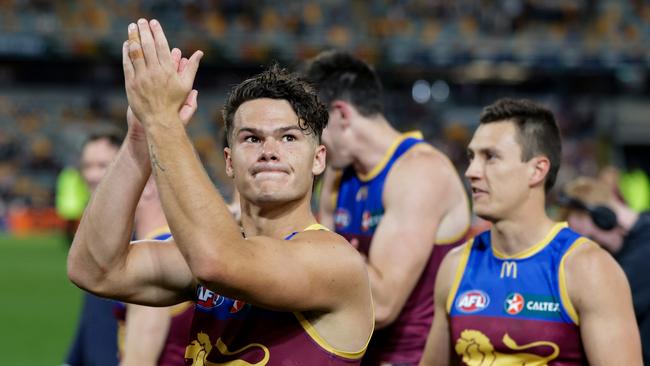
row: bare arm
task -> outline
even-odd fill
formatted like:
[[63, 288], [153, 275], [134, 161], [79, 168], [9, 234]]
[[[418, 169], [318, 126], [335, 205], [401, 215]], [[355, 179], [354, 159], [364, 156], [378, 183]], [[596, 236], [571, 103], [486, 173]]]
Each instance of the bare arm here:
[[639, 334], [633, 310], [630, 289], [622, 269], [618, 265], [611, 256], [594, 243], [588, 243], [582, 245], [567, 257], [565, 265], [567, 286], [571, 300], [579, 316], [581, 335], [586, 354], [590, 365], [643, 365]]
[[[144, 129], [129, 107], [126, 118], [129, 125], [127, 136], [115, 160], [94, 194], [85, 211], [68, 256], [68, 276], [79, 287], [102, 296], [130, 302], [165, 305], [175, 304], [187, 298], [193, 282], [192, 276], [179, 251], [173, 243], [158, 245], [154, 242], [130, 245], [135, 208], [151, 170]], [[196, 93], [188, 93], [177, 113], [178, 119], [188, 120], [196, 109]], [[188, 60], [181, 58], [180, 51], [175, 49], [171, 54], [173, 64], [179, 71]], [[123, 50], [123, 62], [128, 63], [128, 48]]]
[[424, 269], [433, 249], [439, 223], [453, 203], [454, 196], [449, 177], [455, 177], [455, 173], [447, 165], [442, 163], [440, 158], [429, 151], [425, 150], [403, 158], [395, 166], [388, 177], [384, 191], [384, 200], [385, 212], [372, 240], [368, 260], [368, 268], [375, 307], [376, 323], [378, 327], [387, 326], [396, 319]]
[[192, 273], [205, 286], [218, 293], [269, 308], [298, 311], [311, 310], [333, 311], [352, 301], [358, 301], [367, 287], [367, 279], [362, 259], [342, 238], [330, 232], [315, 231], [299, 233], [289, 244], [284, 240], [261, 236], [244, 239], [226, 204], [208, 177], [194, 151], [185, 129], [175, 111], [191, 87], [201, 54], [196, 52], [190, 59], [187, 69], [192, 71], [191, 76], [176, 75], [170, 65], [167, 42], [159, 24], [149, 22], [138, 22], [145, 60], [139, 58], [133, 59], [132, 69], [125, 73], [129, 101], [145, 127], [154, 174], [166, 215], [175, 240]]
[[450, 326], [448, 320], [448, 314], [446, 305], [454, 277], [456, 273], [459, 262], [460, 256], [465, 247], [463, 246], [453, 249], [444, 259], [439, 270], [436, 281], [434, 297], [435, 313], [433, 323], [428, 336], [423, 356], [420, 362], [419, 366], [448, 366], [453, 364], [454, 353], [452, 351], [450, 331]]
[[168, 307], [157, 308], [131, 304], [127, 304], [124, 354], [120, 364], [122, 366], [154, 366], [158, 364], [158, 360], [165, 344], [168, 334], [171, 321], [171, 315]]

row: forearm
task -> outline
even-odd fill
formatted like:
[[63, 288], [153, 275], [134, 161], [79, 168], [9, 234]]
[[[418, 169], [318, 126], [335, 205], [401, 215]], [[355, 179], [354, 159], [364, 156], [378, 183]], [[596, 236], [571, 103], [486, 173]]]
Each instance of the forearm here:
[[205, 266], [214, 267], [217, 263], [205, 263], [213, 260], [218, 252], [220, 258], [227, 257], [233, 242], [241, 239], [240, 229], [233, 219], [227, 206], [206, 173], [183, 127], [179, 123], [163, 129], [157, 126], [148, 130], [149, 151], [154, 175], [169, 225], [176, 242], [193, 273], [200, 272]]
[[159, 308], [128, 304], [127, 309], [124, 355], [122, 355], [121, 366], [136, 366], [157, 365], [161, 353], [163, 349], [168, 335], [171, 318], [169, 308], [165, 307]]
[[134, 211], [143, 188], [150, 173], [148, 159], [137, 158], [128, 142], [125, 142], [114, 161], [93, 195], [85, 211], [68, 256], [68, 270], [70, 278], [81, 287], [94, 291], [98, 291], [97, 287], [108, 275], [110, 271], [121, 267], [120, 260], [124, 262], [131, 236]]

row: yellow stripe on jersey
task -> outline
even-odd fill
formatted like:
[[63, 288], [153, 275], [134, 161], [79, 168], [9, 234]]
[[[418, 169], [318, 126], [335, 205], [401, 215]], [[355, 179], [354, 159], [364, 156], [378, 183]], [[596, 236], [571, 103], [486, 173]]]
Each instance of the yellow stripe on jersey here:
[[453, 300], [455, 297], [466, 267], [471, 251], [474, 241], [474, 237], [466, 242], [460, 257], [454, 280], [450, 289], [447, 299], [446, 305], [447, 313], [450, 313], [453, 304]]
[[521, 252], [511, 256], [504, 254], [500, 252], [492, 245], [492, 251], [495, 257], [502, 259], [522, 259], [530, 257], [541, 251], [545, 247], [553, 240], [560, 230], [568, 226], [566, 222], [561, 222], [555, 224], [545, 237], [541, 241], [529, 248]]
[[170, 229], [169, 226], [165, 226], [161, 227], [151, 231], [145, 235], [142, 239], [149, 240], [153, 239], [158, 236], [162, 234], [170, 233]]
[[364, 175], [358, 174], [359, 180], [363, 182], [368, 182], [374, 178], [382, 171], [393, 155], [395, 151], [402, 142], [408, 138], [417, 138], [421, 139], [424, 137], [420, 131], [412, 131], [403, 134], [393, 142], [389, 148], [386, 152], [379, 164], [376, 165], [369, 173]]
[[370, 341], [372, 335], [372, 331], [369, 337], [364, 346], [359, 350], [354, 352], [344, 351], [338, 349], [329, 344], [326, 340], [322, 338], [311, 323], [306, 319], [302, 313], [298, 312], [294, 312], [294, 314], [299, 321], [302, 327], [313, 340], [323, 349], [331, 353], [343, 358], [350, 359], [360, 359], [364, 354]]
[[579, 325], [579, 316], [574, 306], [568, 293], [568, 289], [566, 283], [565, 264], [565, 260], [571, 252], [580, 246], [586, 243], [593, 243], [588, 239], [584, 237], [580, 237], [574, 242], [564, 254], [561, 259], [558, 272], [558, 279], [560, 291], [560, 295], [562, 306], [564, 307], [568, 314], [576, 325]]

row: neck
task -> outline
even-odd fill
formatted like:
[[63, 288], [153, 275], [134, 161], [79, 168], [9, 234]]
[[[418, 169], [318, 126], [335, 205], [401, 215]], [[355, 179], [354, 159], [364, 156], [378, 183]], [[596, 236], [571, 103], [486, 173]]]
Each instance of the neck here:
[[372, 118], [361, 118], [359, 122], [354, 124], [354, 137], [353, 166], [357, 174], [362, 175], [366, 175], [382, 162], [386, 153], [393, 143], [401, 134], [393, 128], [383, 116], [380, 115]]
[[300, 231], [317, 222], [311, 211], [310, 200], [310, 196], [308, 195], [301, 199], [280, 204], [275, 203], [264, 206], [257, 205], [241, 197], [242, 219], [242, 224], [246, 237], [252, 237], [261, 235], [281, 239], [294, 232]]
[[517, 213], [508, 218], [495, 221], [491, 232], [491, 239], [493, 247], [503, 254], [510, 256], [515, 255], [530, 248], [543, 240], [556, 223], [549, 218], [546, 213], [543, 204], [532, 207], [532, 202], [528, 205], [521, 206]]
[[150, 204], [140, 204], [136, 210], [134, 220], [134, 225], [135, 235], [138, 240], [145, 239], [145, 236], [155, 231], [168, 225], [162, 209], [160, 205]]

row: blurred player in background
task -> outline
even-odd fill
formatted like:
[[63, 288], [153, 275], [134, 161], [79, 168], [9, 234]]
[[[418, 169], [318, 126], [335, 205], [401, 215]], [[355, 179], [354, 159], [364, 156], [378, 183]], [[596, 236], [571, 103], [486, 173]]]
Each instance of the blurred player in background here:
[[[114, 366], [118, 364], [117, 339], [117, 323], [113, 314], [114, 301], [101, 298], [89, 293], [85, 292], [80, 319], [75, 338], [68, 353], [66, 364], [72, 366], [96, 365]], [[83, 145], [81, 155], [80, 171], [90, 190], [92, 195], [117, 154], [122, 141], [121, 137], [114, 133], [109, 133], [92, 134]]]
[[[135, 114], [143, 124], [132, 123], [117, 158], [84, 214], [68, 258], [68, 274], [76, 284], [101, 295], [135, 303], [163, 306], [194, 299], [197, 303], [192, 328], [191, 342], [185, 352], [186, 364], [202, 365], [213, 363], [276, 365], [294, 364], [325, 365], [358, 365], [373, 329], [371, 292], [363, 260], [342, 237], [321, 228], [311, 213], [310, 200], [314, 177], [325, 169], [325, 149], [320, 143], [320, 135], [327, 122], [326, 110], [306, 83], [276, 67], [237, 85], [223, 109], [231, 148], [225, 150], [227, 172], [234, 180], [241, 202], [241, 219], [246, 238], [199, 162], [184, 126], [191, 114], [198, 93], [191, 88], [202, 53], [197, 51], [180, 71], [173, 67], [173, 58], [159, 22], [142, 20], [129, 26], [129, 33], [138, 32], [142, 41], [125, 43], [123, 51], [127, 96]], [[165, 214], [174, 237], [164, 245], [152, 240], [129, 245], [134, 211], [140, 192], [153, 172]], [[109, 228], [101, 223], [112, 222]]]
[[579, 233], [592, 239], [612, 254], [625, 273], [630, 285], [635, 313], [640, 332], [644, 355], [644, 364], [650, 365], [650, 277], [648, 269], [650, 258], [650, 215], [637, 213], [617, 197], [607, 184], [595, 178], [579, 177], [567, 184], [564, 189], [565, 197], [561, 200], [563, 205], [567, 207], [567, 220], [570, 227]]
[[421, 133], [402, 134], [393, 128], [383, 115], [382, 87], [378, 76], [367, 64], [346, 53], [336, 52], [324, 52], [309, 63], [306, 72], [308, 79], [316, 84], [321, 100], [329, 107], [329, 123], [323, 134], [323, 142], [327, 146], [329, 168], [323, 182], [320, 201], [320, 221], [346, 238], [366, 257], [373, 295], [377, 331], [374, 335], [363, 363], [367, 365], [416, 365], [420, 360], [433, 315], [433, 289], [439, 264], [448, 251], [466, 240], [465, 236], [470, 224], [470, 211], [466, 192], [454, 167], [445, 155], [423, 141]]
[[435, 316], [421, 365], [489, 364], [528, 365], [642, 365], [639, 335], [635, 322], [629, 286], [621, 269], [609, 255], [595, 244], [560, 223], [553, 222], [545, 212], [546, 193], [553, 187], [560, 164], [561, 138], [553, 114], [547, 109], [527, 100], [502, 99], [485, 108], [468, 149], [470, 164], [465, 174], [471, 184], [474, 213], [492, 223], [493, 227], [449, 254], [442, 263], [436, 285], [435, 298], [436, 313], [441, 316]]

